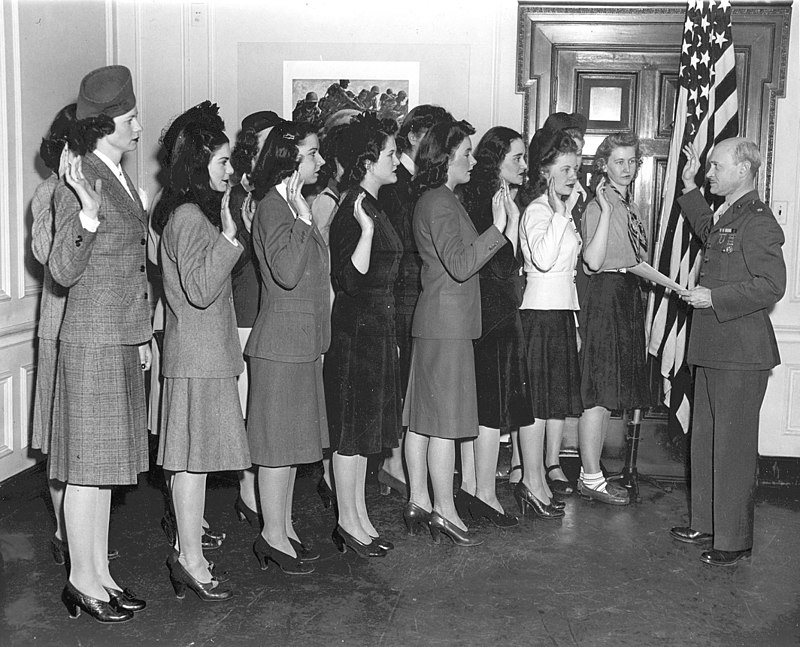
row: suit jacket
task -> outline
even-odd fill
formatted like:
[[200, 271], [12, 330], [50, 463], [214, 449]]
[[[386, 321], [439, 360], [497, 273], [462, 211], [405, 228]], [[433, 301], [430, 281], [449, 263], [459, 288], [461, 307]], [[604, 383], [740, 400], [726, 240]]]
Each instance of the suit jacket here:
[[677, 199], [684, 214], [703, 244], [703, 261], [698, 284], [710, 289], [713, 307], [694, 310], [687, 358], [688, 364], [720, 369], [749, 370], [769, 369], [780, 363], [779, 351], [767, 310], [785, 294], [786, 270], [781, 248], [784, 241], [783, 231], [770, 210], [759, 198], [756, 191], [751, 191], [737, 201], [713, 225], [713, 212], [699, 191], [695, 189]]
[[480, 237], [464, 208], [449, 188], [442, 186], [428, 191], [421, 196], [414, 210], [413, 225], [415, 239], [422, 260], [421, 281], [422, 289], [414, 314], [412, 336], [431, 339], [477, 339], [481, 334], [481, 310], [478, 271], [508, 240], [492, 225]]
[[161, 236], [161, 265], [166, 303], [162, 373], [165, 377], [232, 377], [240, 374], [244, 368], [233, 303], [231, 271], [242, 253], [242, 245], [234, 246], [208, 219], [195, 204], [183, 204], [173, 212]]
[[62, 342], [105, 345], [137, 345], [147, 342], [151, 336], [150, 315], [146, 269], [147, 217], [133, 182], [125, 175], [133, 199], [106, 165], [92, 152], [83, 157], [83, 173], [92, 187], [97, 179], [102, 179], [101, 203], [98, 215], [100, 223], [96, 233], [83, 229], [79, 216], [81, 205], [71, 188], [62, 182], [57, 188], [54, 197], [55, 219], [55, 235], [49, 261], [50, 271], [57, 282], [70, 289], [59, 338]]
[[330, 266], [327, 246], [317, 227], [295, 217], [286, 201], [274, 186], [259, 203], [252, 226], [253, 245], [262, 279], [263, 290], [260, 309], [245, 349], [246, 356], [295, 363], [315, 361], [328, 348], [330, 341]]
[[32, 250], [36, 259], [43, 265], [43, 282], [38, 325], [38, 338], [54, 341], [57, 340], [64, 314], [68, 290], [54, 281], [48, 267], [48, 263], [54, 235], [53, 198], [55, 190], [59, 183], [59, 177], [54, 174], [37, 186], [32, 201], [33, 222], [32, 227]]

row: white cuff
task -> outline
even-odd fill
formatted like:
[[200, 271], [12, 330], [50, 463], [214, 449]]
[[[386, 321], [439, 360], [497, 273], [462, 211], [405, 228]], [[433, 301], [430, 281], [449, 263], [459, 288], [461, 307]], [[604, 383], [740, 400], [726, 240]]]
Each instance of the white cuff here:
[[83, 228], [91, 233], [95, 233], [99, 227], [100, 221], [97, 219], [92, 219], [85, 215], [82, 209], [79, 213], [79, 217], [81, 224]]

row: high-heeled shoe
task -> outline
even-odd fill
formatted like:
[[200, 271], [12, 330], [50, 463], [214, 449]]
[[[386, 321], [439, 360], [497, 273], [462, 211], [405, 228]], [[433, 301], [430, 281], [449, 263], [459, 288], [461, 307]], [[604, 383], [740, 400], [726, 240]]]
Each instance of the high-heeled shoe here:
[[358, 556], [363, 558], [376, 557], [386, 557], [387, 550], [377, 545], [375, 541], [371, 541], [368, 545], [361, 542], [341, 528], [338, 524], [332, 534], [332, 539], [340, 553], [345, 553], [347, 547], [354, 551]]
[[550, 505], [557, 510], [564, 510], [566, 506], [565, 502], [559, 499], [558, 499], [553, 495], [550, 500]]
[[65, 565], [69, 559], [68, 546], [67, 542], [55, 536], [52, 536], [50, 542], [50, 548], [54, 561], [58, 565]]
[[383, 496], [389, 496], [394, 489], [404, 500], [408, 500], [407, 484], [393, 476], [382, 467], [378, 472], [377, 479], [380, 485], [380, 494]]
[[230, 576], [228, 571], [215, 571], [216, 564], [212, 560], [207, 560], [207, 568], [213, 579], [220, 583], [226, 582], [230, 580]]
[[557, 519], [565, 516], [564, 510], [559, 510], [555, 508], [550, 504], [546, 504], [536, 498], [524, 483], [520, 482], [516, 486], [513, 493], [523, 518], [526, 513], [526, 508], [530, 508], [538, 517], [545, 519]]
[[[59, 565], [69, 565], [69, 553], [68, 542], [57, 537], [53, 536], [51, 539], [50, 547], [51, 553], [56, 564]], [[119, 551], [116, 549], [109, 549], [107, 556], [108, 561], [116, 560], [119, 556]]]
[[299, 541], [289, 538], [290, 543], [295, 551], [301, 562], [309, 562], [318, 560], [321, 556], [319, 552], [313, 548], [307, 545], [301, 540]]
[[464, 519], [470, 517], [470, 505], [476, 498], [475, 496], [468, 493], [462, 489], [458, 489], [454, 496], [454, 502], [456, 510], [460, 518]]
[[202, 583], [197, 580], [185, 569], [173, 551], [167, 561], [167, 565], [170, 571], [170, 580], [177, 598], [182, 600], [185, 596], [186, 587], [190, 589], [197, 595], [199, 599], [205, 602], [210, 602], [227, 600], [233, 598], [233, 591], [230, 589], [218, 587], [218, 581], [214, 579], [208, 583]]
[[208, 526], [202, 526], [203, 533], [212, 539], [220, 543], [221, 544], [228, 535], [223, 531], [217, 530], [213, 530]]
[[127, 621], [133, 618], [133, 611], [115, 608], [111, 603], [87, 596], [81, 592], [68, 581], [62, 592], [61, 598], [71, 618], [78, 618], [82, 610], [98, 622], [103, 623], [118, 623]]
[[317, 485], [316, 490], [322, 501], [324, 508], [326, 509], [330, 508], [332, 504], [335, 505], [336, 498], [335, 493], [327, 483], [323, 477], [321, 477]]
[[404, 508], [403, 515], [404, 521], [410, 536], [413, 536], [417, 527], [424, 531], [428, 531], [431, 517], [431, 513], [425, 510], [413, 502], [409, 502]]
[[497, 527], [502, 528], [508, 528], [518, 525], [519, 521], [515, 516], [497, 510], [479, 498], [475, 497], [469, 502], [468, 508], [471, 518], [476, 521], [482, 518], [486, 519]]
[[284, 573], [292, 575], [303, 575], [312, 573], [315, 569], [314, 567], [296, 557], [287, 554], [271, 546], [260, 533], [253, 544], [253, 551], [260, 564], [262, 570], [266, 570], [270, 560], [276, 563]]
[[395, 547], [393, 543], [379, 536], [370, 536], [372, 543], [376, 544], [379, 547], [386, 551], [393, 550]]
[[234, 504], [234, 509], [240, 522], [246, 521], [253, 528], [260, 529], [263, 525], [261, 516], [257, 510], [251, 509], [242, 499], [240, 494]]
[[441, 543], [441, 534], [445, 535], [456, 545], [465, 547], [476, 546], [482, 544], [483, 540], [477, 539], [469, 535], [467, 531], [462, 530], [436, 512], [431, 513], [430, 528], [432, 538], [435, 544]]
[[110, 598], [110, 605], [118, 610], [122, 610], [134, 612], [143, 611], [146, 607], [146, 601], [142, 599], [137, 598], [135, 594], [127, 588], [119, 590], [103, 586]]
[[221, 547], [222, 543], [222, 539], [218, 539], [218, 538], [209, 534], [205, 528], [201, 537], [201, 546], [202, 550], [206, 551], [211, 550], [215, 550]]

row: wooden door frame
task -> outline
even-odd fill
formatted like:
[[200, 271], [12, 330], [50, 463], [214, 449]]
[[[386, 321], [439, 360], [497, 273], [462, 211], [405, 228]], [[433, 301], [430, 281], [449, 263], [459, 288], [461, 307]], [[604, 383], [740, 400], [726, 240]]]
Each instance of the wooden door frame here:
[[[609, 50], [625, 48], [642, 43], [642, 29], [647, 33], [646, 48], [653, 51], [678, 50], [683, 32], [685, 6], [681, 4], [616, 5], [592, 4], [559, 4], [519, 2], [516, 75], [516, 92], [523, 95], [523, 127], [526, 140], [543, 124], [553, 105], [555, 79], [553, 49], [558, 46], [601, 47]], [[776, 109], [776, 99], [785, 96], [791, 13], [791, 3], [787, 1], [768, 4], [733, 4], [734, 45], [737, 55], [742, 55], [748, 66], [746, 87], [739, 89], [740, 114], [745, 115], [741, 125], [742, 133], [759, 144], [764, 160], [764, 171], [759, 178], [759, 188], [765, 202], [769, 203], [773, 168]], [[754, 55], [759, 56], [759, 66], [754, 66]]]

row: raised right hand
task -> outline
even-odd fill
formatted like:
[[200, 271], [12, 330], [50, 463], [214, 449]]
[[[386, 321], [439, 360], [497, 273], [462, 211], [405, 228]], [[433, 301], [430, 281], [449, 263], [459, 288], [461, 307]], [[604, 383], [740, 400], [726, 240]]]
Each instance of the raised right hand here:
[[492, 204], [493, 224], [501, 233], [505, 230], [508, 220], [505, 204], [504, 205], [505, 198], [502, 186], [495, 194], [492, 199]]
[[230, 240], [235, 240], [237, 231], [237, 226], [232, 217], [229, 206], [230, 200], [230, 195], [231, 189], [229, 184], [221, 201], [221, 219], [222, 233], [226, 235]]
[[304, 183], [298, 171], [295, 171], [290, 178], [287, 188], [287, 194], [290, 202], [301, 218], [310, 221], [312, 220], [312, 213], [310, 207], [302, 194], [302, 188]]
[[566, 204], [565, 203], [558, 194], [555, 189], [555, 180], [551, 177], [548, 183], [548, 202], [552, 210], [557, 214], [565, 218], [567, 214]]
[[611, 206], [605, 193], [607, 180], [604, 178], [598, 182], [596, 189], [596, 196], [600, 207], [602, 211], [611, 211]]
[[682, 172], [682, 178], [684, 186], [684, 190], [687, 191], [697, 188], [695, 180], [697, 174], [700, 169], [700, 161], [695, 147], [693, 143], [687, 143], [682, 150], [687, 160]]
[[101, 196], [102, 188], [102, 180], [98, 178], [95, 182], [95, 186], [92, 187], [82, 172], [82, 156], [76, 155], [69, 151], [68, 154], [68, 162], [65, 171], [65, 178], [68, 184], [75, 192], [80, 202], [84, 215], [92, 220], [98, 220], [98, 216], [99, 206], [102, 200]]

